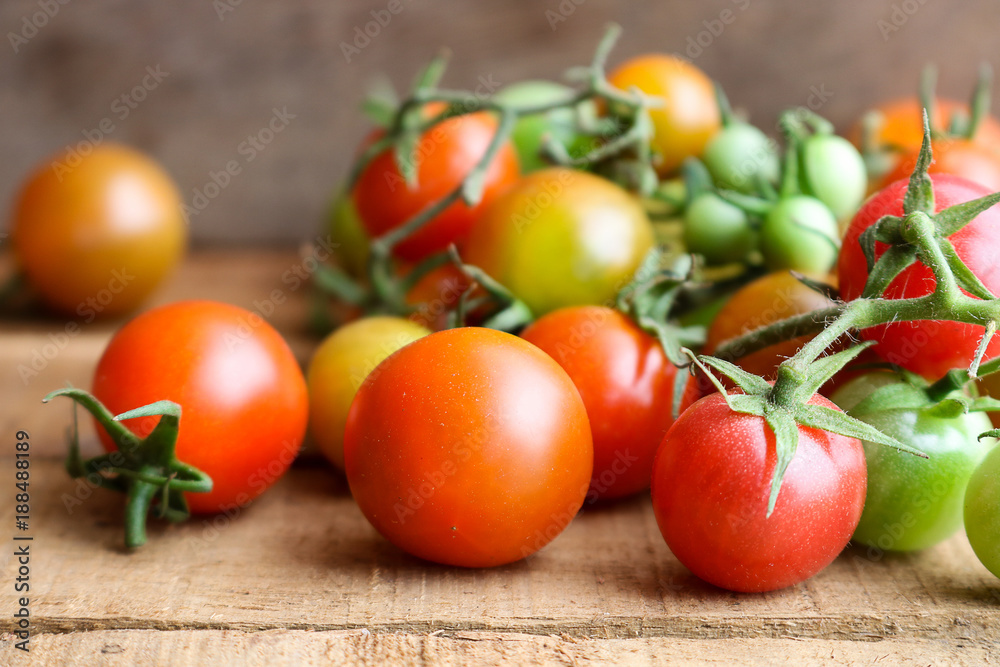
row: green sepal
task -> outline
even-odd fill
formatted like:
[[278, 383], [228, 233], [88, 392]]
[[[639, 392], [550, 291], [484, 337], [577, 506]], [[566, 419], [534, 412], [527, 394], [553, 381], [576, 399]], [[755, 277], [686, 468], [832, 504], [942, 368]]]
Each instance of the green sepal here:
[[983, 62], [980, 67], [976, 85], [973, 91], [969, 106], [971, 111], [971, 115], [962, 138], [970, 140], [974, 139], [983, 120], [990, 115], [992, 79], [993, 74], [991, 65], [987, 62]]
[[690, 205], [695, 199], [704, 194], [714, 192], [715, 188], [711, 175], [706, 166], [700, 159], [693, 157], [688, 157], [683, 162], [681, 166], [681, 174], [685, 185], [687, 201], [687, 205]]
[[[181, 412], [180, 405], [170, 401], [160, 401], [114, 416], [92, 395], [86, 391], [70, 387], [54, 391], [44, 397], [43, 403], [64, 395], [74, 401], [74, 419], [69, 445], [70, 450], [65, 469], [74, 477], [87, 476], [100, 486], [126, 493], [125, 542], [128, 547], [138, 547], [146, 542], [145, 523], [151, 507], [157, 516], [173, 521], [186, 520], [190, 513], [183, 493], [205, 493], [211, 491], [213, 485], [210, 477], [201, 471], [176, 459], [175, 450]], [[111, 438], [117, 450], [86, 461], [80, 460], [76, 412], [77, 403], [90, 412]], [[158, 423], [146, 438], [140, 439], [122, 424], [121, 420], [159, 415]]]
[[797, 450], [799, 434], [797, 423], [787, 410], [765, 403], [765, 410], [764, 419], [774, 434], [775, 440], [776, 463], [771, 482], [766, 516], [770, 517], [774, 510], [785, 473]]
[[461, 296], [456, 310], [450, 323], [453, 328], [463, 326], [469, 298], [477, 285], [486, 291], [489, 299], [498, 305], [498, 310], [487, 318], [481, 325], [485, 328], [490, 328], [513, 333], [521, 330], [535, 319], [530, 308], [507, 288], [480, 268], [462, 261], [456, 247], [452, 244], [447, 252], [453, 264], [473, 283]]
[[505, 109], [500, 115], [500, 120], [496, 131], [488, 147], [483, 159], [468, 175], [464, 180], [461, 187], [462, 199], [468, 207], [474, 207], [481, 201], [484, 191], [488, 167], [493, 162], [492, 157], [511, 133], [519, 117], [509, 109]]
[[942, 237], [948, 237], [961, 229], [974, 220], [978, 215], [1000, 202], [1000, 193], [994, 193], [969, 201], [953, 205], [933, 215], [937, 229]]
[[978, 435], [977, 440], [981, 440], [984, 438], [989, 437], [996, 438], [1000, 438], [1000, 429], [992, 429], [982, 433]]
[[716, 357], [703, 355], [699, 358], [703, 363], [732, 380], [736, 386], [748, 394], [761, 395], [769, 393], [771, 389], [771, 385], [761, 377], [748, 372], [728, 361]]
[[991, 319], [986, 326], [968, 370], [968, 376], [971, 380], [977, 378], [978, 372], [989, 345], [997, 330], [997, 321]]
[[870, 299], [881, 297], [894, 279], [910, 266], [916, 262], [916, 251], [911, 245], [894, 245], [884, 252], [871, 269], [863, 291], [861, 297]]
[[895, 410], [921, 410], [933, 406], [935, 401], [929, 397], [925, 391], [907, 382], [899, 382], [890, 384], [877, 388], [856, 405], [850, 408], [849, 413], [856, 417], [862, 417], [870, 414]]
[[800, 405], [795, 409], [794, 417], [797, 422], [805, 426], [831, 432], [865, 441], [889, 446], [901, 451], [926, 458], [926, 454], [887, 435], [870, 425], [843, 412], [819, 405]]
[[321, 263], [317, 263], [317, 267], [312, 276], [313, 285], [323, 293], [353, 305], [361, 305], [368, 297], [367, 291], [343, 271], [336, 267]]
[[362, 113], [366, 116], [378, 127], [387, 128], [392, 124], [399, 107], [400, 101], [396, 92], [390, 81], [384, 77], [379, 77], [373, 81], [362, 104]]
[[805, 381], [797, 387], [797, 399], [804, 403], [836, 374], [866, 349], [876, 344], [875, 341], [866, 341], [859, 344], [838, 352], [820, 357], [809, 365]]
[[932, 161], [931, 144], [931, 133], [927, 107], [923, 112], [923, 139], [914, 170], [910, 176], [909, 185], [904, 196], [903, 205], [904, 214], [908, 215], [917, 212], [933, 215], [935, 204], [933, 185], [928, 173], [928, 169]]
[[395, 164], [403, 178], [408, 189], [413, 190], [419, 185], [418, 166], [416, 158], [416, 151], [422, 134], [418, 127], [403, 129], [397, 136], [393, 146], [393, 156]]

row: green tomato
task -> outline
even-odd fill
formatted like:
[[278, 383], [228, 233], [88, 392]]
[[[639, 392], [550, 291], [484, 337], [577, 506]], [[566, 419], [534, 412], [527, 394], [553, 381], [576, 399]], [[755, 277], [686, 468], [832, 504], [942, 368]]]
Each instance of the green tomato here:
[[[977, 412], [951, 417], [935, 416], [928, 409], [932, 404], [923, 391], [906, 383], [893, 372], [877, 372], [858, 376], [833, 393], [832, 400], [849, 414], [929, 456], [925, 459], [879, 444], [864, 442], [868, 476], [868, 488], [864, 510], [852, 540], [886, 551], [913, 551], [927, 548], [948, 538], [962, 526], [965, 489], [974, 470], [993, 445], [991, 441], [978, 441], [978, 435], [992, 427], [986, 414]], [[888, 400], [908, 407], [883, 407]]]
[[431, 333], [429, 329], [407, 319], [387, 316], [372, 316], [353, 321], [330, 334], [318, 347], [309, 365], [307, 376], [310, 404], [309, 418], [310, 432], [322, 453], [339, 469], [344, 470], [344, 433], [348, 412], [357, 390], [368, 375], [383, 360], [395, 351], [416, 340]]
[[[515, 125], [511, 137], [519, 158], [522, 173], [528, 173], [550, 166], [540, 155], [545, 134], [564, 145], [572, 156], [576, 157], [587, 150], [586, 140], [575, 133], [575, 111], [571, 108], [560, 108], [544, 113], [521, 117]], [[516, 83], [499, 90], [494, 96], [494, 100], [501, 103], [519, 106], [530, 106], [546, 104], [573, 97], [575, 91], [567, 86], [543, 80], [529, 80]]]
[[327, 221], [327, 229], [333, 249], [334, 256], [338, 264], [352, 276], [359, 277], [365, 274], [369, 253], [369, 238], [359, 217], [351, 197], [342, 192], [333, 199]]
[[966, 533], [976, 555], [987, 569], [996, 576], [1000, 578], [1000, 498], [1000, 448], [993, 448], [980, 463], [970, 478], [965, 494], [964, 520]]
[[867, 173], [863, 158], [854, 145], [842, 137], [828, 134], [816, 134], [805, 140], [801, 155], [800, 176], [802, 191], [817, 198], [826, 205], [838, 220], [843, 221], [853, 217], [865, 197], [867, 186]]
[[693, 199], [684, 214], [684, 243], [690, 252], [703, 255], [709, 265], [727, 264], [743, 261], [755, 245], [755, 234], [750, 225], [749, 217], [743, 210], [724, 200], [714, 193], [703, 193]]
[[474, 227], [464, 249], [463, 259], [481, 268], [512, 291], [538, 316], [565, 306], [612, 303], [619, 291], [628, 283], [655, 241], [652, 225], [637, 199], [612, 182], [592, 174], [565, 168], [550, 168], [524, 176], [488, 206]]
[[759, 177], [772, 184], [777, 181], [780, 167], [775, 142], [756, 127], [747, 123], [735, 122], [721, 129], [707, 144], [702, 158], [717, 185], [721, 187], [747, 193], [755, 192]]
[[837, 259], [839, 248], [839, 238], [837, 221], [830, 209], [816, 198], [804, 195], [795, 195], [778, 201], [764, 218], [760, 233], [760, 248], [768, 268], [772, 270], [794, 270], [809, 274], [824, 274], [830, 271]]

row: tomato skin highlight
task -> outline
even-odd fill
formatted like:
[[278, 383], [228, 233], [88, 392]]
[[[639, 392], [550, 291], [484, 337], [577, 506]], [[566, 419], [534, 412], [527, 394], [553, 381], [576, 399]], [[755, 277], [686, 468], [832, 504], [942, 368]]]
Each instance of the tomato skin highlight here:
[[[210, 301], [182, 301], [162, 306], [141, 314], [123, 326], [112, 338], [98, 363], [94, 376], [92, 393], [115, 415], [160, 400], [172, 400], [182, 407], [176, 451], [177, 459], [201, 470], [213, 478], [213, 490], [205, 494], [186, 494], [192, 513], [203, 514], [244, 507], [286, 472], [301, 446], [307, 424], [308, 398], [302, 371], [283, 338], [259, 316], [236, 306]], [[138, 418], [122, 422], [140, 437], [150, 434], [159, 418]], [[109, 438], [99, 429], [102, 444], [109, 453], [115, 449]]]
[[[594, 467], [587, 501], [615, 499], [636, 493], [649, 488], [653, 457], [672, 422], [673, 384], [677, 369], [670, 363], [656, 339], [643, 331], [621, 312], [602, 306], [584, 306], [557, 310], [541, 318], [523, 331], [521, 337], [542, 349], [560, 364], [580, 391], [592, 428], [594, 447]], [[697, 397], [693, 383], [689, 383], [681, 410]]]
[[[869, 328], [861, 332], [864, 338], [879, 342], [873, 349], [884, 359], [935, 381], [951, 369], [969, 366], [986, 327], [948, 321], [929, 320], [896, 323]], [[866, 261], [858, 239], [862, 232], [884, 215], [902, 216], [902, 204], [908, 181], [895, 182], [868, 200], [861, 208], [846, 232], [838, 263], [838, 277], [842, 297], [848, 302], [861, 296], [868, 274]], [[1000, 209], [994, 207], [982, 213], [973, 221], [949, 237], [958, 255], [992, 293], [1000, 293], [1000, 263], [997, 259], [997, 241], [1000, 237]], [[990, 194], [985, 187], [952, 175], [932, 173], [936, 211]], [[883, 295], [887, 300], [917, 297], [932, 293], [935, 284], [932, 272], [919, 261], [906, 269], [890, 283]], [[1000, 356], [1000, 338], [995, 336], [987, 348], [985, 359]], [[886, 244], [876, 243], [876, 258], [887, 249]]]
[[[497, 120], [485, 111], [446, 119], [423, 134], [416, 147], [418, 182], [415, 188], [410, 188], [397, 168], [392, 150], [388, 150], [375, 157], [362, 172], [353, 190], [353, 200], [359, 217], [368, 235], [374, 239], [401, 225], [457, 188], [485, 153], [497, 128]], [[445, 251], [450, 243], [462, 245], [476, 220], [490, 201], [518, 178], [520, 172], [515, 149], [508, 139], [500, 148], [487, 170], [482, 198], [479, 203], [471, 208], [461, 201], [455, 202], [417, 232], [395, 247], [394, 252], [399, 258], [416, 262], [436, 252]]]
[[[738, 592], [762, 592], [788, 587], [811, 577], [832, 562], [848, 542], [861, 515], [866, 491], [865, 456], [859, 440], [800, 426], [798, 448], [787, 469], [773, 514], [766, 518], [771, 481], [776, 461], [774, 435], [762, 417], [732, 412], [720, 393], [701, 399], [683, 413], [667, 433], [654, 462], [651, 491], [656, 520], [671, 551], [695, 575], [716, 586]], [[808, 403], [837, 408], [824, 397], [815, 394]]]
[[638, 201], [618, 185], [598, 176], [565, 168], [553, 168], [535, 172], [524, 177], [491, 204], [473, 229], [463, 259], [482, 268], [526, 303], [535, 315], [541, 315], [561, 307], [612, 302], [617, 292], [629, 282], [654, 242], [652, 225]]
[[137, 150], [109, 142], [95, 147], [73, 167], [62, 153], [38, 166], [22, 187], [14, 207], [11, 230], [14, 253], [29, 282], [51, 309], [89, 322], [99, 316], [112, 316], [135, 310], [178, 264], [186, 244], [187, 230], [179, 190], [160, 164]]
[[583, 402], [567, 374], [540, 349], [514, 336], [493, 330], [467, 327], [435, 333], [406, 346], [383, 361], [361, 386], [350, 409], [345, 434], [346, 475], [352, 492], [365, 516], [384, 537], [406, 552], [433, 562], [464, 567], [488, 567], [521, 560], [549, 542], [571, 521], [585, 499], [593, 464], [592, 438]]

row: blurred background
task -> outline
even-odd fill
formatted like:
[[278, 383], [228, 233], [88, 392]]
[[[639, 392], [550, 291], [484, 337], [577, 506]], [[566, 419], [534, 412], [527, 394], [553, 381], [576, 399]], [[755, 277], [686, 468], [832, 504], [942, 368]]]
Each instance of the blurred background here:
[[[29, 168], [67, 145], [113, 140], [137, 146], [158, 158], [175, 177], [188, 204], [199, 211], [190, 219], [194, 244], [292, 246], [315, 235], [329, 201], [368, 125], [358, 109], [370, 80], [382, 73], [401, 88], [442, 45], [454, 55], [443, 84], [453, 87], [501, 86], [522, 78], [559, 78], [568, 67], [588, 62], [606, 23], [616, 21], [625, 29], [610, 65], [642, 52], [659, 51], [684, 55], [724, 86], [735, 106], [745, 109], [756, 124], [771, 128], [779, 110], [806, 103], [844, 129], [865, 109], [880, 100], [915, 93], [921, 68], [932, 61], [939, 67], [939, 94], [966, 99], [982, 60], [1000, 67], [1000, 1], [854, 0], [816, 3], [751, 0], [658, 1], [592, 0], [354, 0], [350, 2], [233, 0], [2, 0], [0, 20], [5, 43], [0, 48], [0, 205], [6, 211]], [[235, 159], [241, 169], [222, 188], [204, 188]]]

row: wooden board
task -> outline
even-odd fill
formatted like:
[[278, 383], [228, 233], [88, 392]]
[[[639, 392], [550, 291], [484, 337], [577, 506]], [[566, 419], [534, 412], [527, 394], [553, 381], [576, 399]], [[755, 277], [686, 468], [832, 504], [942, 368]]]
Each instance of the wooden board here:
[[[983, 664], [1000, 658], [1000, 583], [977, 561], [963, 535], [917, 555], [891, 555], [851, 547], [820, 575], [791, 589], [763, 595], [737, 595], [714, 588], [693, 577], [669, 552], [658, 532], [647, 495], [608, 507], [588, 507], [552, 545], [523, 562], [489, 570], [452, 569], [425, 563], [397, 551], [369, 526], [350, 497], [343, 478], [314, 459], [301, 462], [269, 492], [233, 516], [202, 517], [180, 527], [154, 523], [148, 545], [130, 554], [122, 548], [121, 498], [69, 478], [60, 466], [69, 406], [43, 406], [37, 401], [62, 375], [84, 386], [114, 323], [96, 323], [73, 340], [27, 388], [6, 376], [0, 393], [0, 526], [7, 527], [8, 545], [0, 559], [0, 664], [258, 664], [346, 663], [495, 664], [502, 660], [548, 664], [776, 664], [850, 663]], [[223, 253], [195, 256], [156, 300], [214, 295], [246, 306], [275, 287], [294, 255]], [[13, 437], [17, 428], [30, 431], [32, 444], [31, 491], [31, 553], [31, 654], [14, 649], [17, 562], [14, 556]], [[62, 323], [49, 321], [6, 323], [0, 333], [0, 357], [7, 370]], [[303, 358], [315, 343], [303, 333], [304, 293], [296, 293], [272, 320], [288, 332]]]

